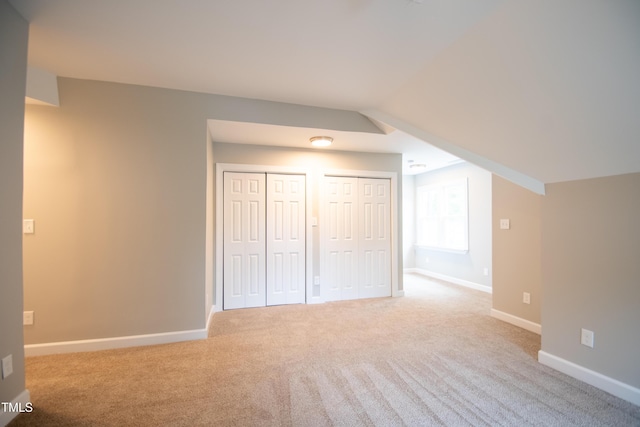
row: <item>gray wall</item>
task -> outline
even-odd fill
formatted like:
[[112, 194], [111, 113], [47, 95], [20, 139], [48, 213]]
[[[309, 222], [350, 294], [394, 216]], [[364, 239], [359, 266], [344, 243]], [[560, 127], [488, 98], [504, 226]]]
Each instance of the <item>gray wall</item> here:
[[[553, 184], [547, 185], [547, 194], [542, 201], [542, 278], [543, 282], [542, 321], [542, 350], [635, 387], [640, 387], [640, 261], [640, 228], [637, 224], [640, 213], [640, 173], [618, 176]], [[591, 329], [595, 334], [595, 347], [591, 349], [580, 344], [580, 328]]]
[[25, 173], [24, 216], [35, 219], [37, 232], [24, 238], [24, 276], [25, 310], [35, 310], [35, 324], [24, 329], [25, 343], [31, 344], [202, 329], [214, 295], [212, 279], [215, 273], [212, 222], [206, 218], [215, 208], [212, 191], [212, 164], [218, 153], [207, 151], [207, 119], [219, 119], [379, 133], [379, 129], [359, 113], [131, 85], [59, 78], [60, 107], [27, 106], [25, 129]]
[[[464, 254], [417, 248], [415, 254], [415, 264], [418, 268], [481, 285], [491, 287], [491, 268], [492, 264], [491, 255], [492, 240], [491, 229], [491, 174], [486, 171], [468, 163], [463, 163], [415, 176], [415, 189], [422, 185], [429, 185], [468, 177], [469, 206], [469, 251]], [[484, 267], [489, 268], [489, 276], [484, 276]]]
[[[540, 325], [542, 295], [541, 272], [541, 205], [543, 197], [495, 175], [492, 180], [493, 205], [492, 209], [493, 237], [493, 308]], [[511, 228], [507, 230], [500, 229], [499, 224], [500, 219], [509, 219]], [[523, 304], [523, 291], [530, 294], [530, 304]]]
[[[307, 168], [313, 180], [312, 187], [312, 215], [319, 218], [320, 188], [320, 182], [318, 178], [322, 171], [329, 169], [339, 169], [394, 172], [398, 174], [398, 186], [397, 191], [399, 203], [398, 209], [399, 218], [402, 218], [402, 159], [400, 154], [391, 154], [369, 153], [308, 149], [294, 149], [290, 148], [221, 143], [215, 142], [213, 148], [216, 163], [223, 163], [297, 167]], [[320, 242], [319, 227], [314, 227], [313, 242], [313, 275], [320, 275]], [[402, 258], [399, 254], [398, 265], [401, 274], [402, 270]], [[399, 279], [399, 289], [402, 289], [402, 273]], [[402, 248], [402, 236], [399, 235], [399, 248]], [[401, 220], [398, 225], [402, 227]]]
[[403, 196], [402, 200], [403, 218], [402, 224], [403, 234], [403, 264], [405, 269], [410, 268], [415, 268], [415, 189], [415, 175], [405, 175], [403, 178]]
[[28, 31], [28, 24], [5, 0], [0, 0], [0, 171], [0, 359], [12, 354], [14, 374], [0, 381], [0, 402], [10, 402], [25, 390], [25, 380], [22, 326], [23, 286], [22, 263], [22, 234], [23, 148], [24, 103], [26, 79]]

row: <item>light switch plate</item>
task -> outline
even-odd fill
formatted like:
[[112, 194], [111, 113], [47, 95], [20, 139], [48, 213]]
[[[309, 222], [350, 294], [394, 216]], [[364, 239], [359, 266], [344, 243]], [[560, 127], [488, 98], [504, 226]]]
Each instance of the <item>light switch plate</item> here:
[[33, 219], [24, 219], [23, 222], [23, 233], [26, 234], [33, 234], [35, 225]]
[[510, 229], [510, 220], [508, 219], [500, 219], [500, 229], [502, 229], [506, 230]]

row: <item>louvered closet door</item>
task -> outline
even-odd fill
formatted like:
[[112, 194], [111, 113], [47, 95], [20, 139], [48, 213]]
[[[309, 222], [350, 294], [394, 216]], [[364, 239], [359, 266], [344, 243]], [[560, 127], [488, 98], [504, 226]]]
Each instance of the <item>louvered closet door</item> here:
[[266, 306], [265, 247], [265, 173], [240, 173], [224, 172], [224, 229], [223, 246], [224, 254], [223, 291], [224, 309]]
[[267, 305], [295, 304], [305, 302], [305, 206], [305, 175], [290, 175], [268, 174], [267, 179]]
[[390, 200], [390, 179], [373, 179], [359, 178], [359, 231], [359, 298], [366, 298], [391, 296], [391, 247], [390, 230], [391, 224], [390, 215], [391, 211]]
[[324, 226], [327, 227], [325, 242], [325, 254], [323, 270], [323, 279], [326, 291], [325, 296], [326, 301], [353, 299], [358, 298], [358, 228], [357, 224], [358, 204], [358, 179], [349, 177], [336, 177], [326, 176], [325, 181], [326, 217]]

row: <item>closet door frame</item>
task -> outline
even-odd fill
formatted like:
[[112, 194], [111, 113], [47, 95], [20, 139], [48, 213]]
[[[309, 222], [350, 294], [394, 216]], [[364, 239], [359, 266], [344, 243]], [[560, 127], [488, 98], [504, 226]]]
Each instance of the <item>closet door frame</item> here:
[[308, 168], [279, 166], [221, 163], [216, 163], [215, 199], [216, 203], [215, 210], [215, 281], [214, 285], [215, 301], [213, 312], [219, 312], [223, 310], [223, 267], [224, 263], [223, 252], [224, 243], [223, 239], [224, 221], [224, 172], [293, 174], [305, 176], [305, 187], [306, 196], [305, 217], [306, 225], [305, 276], [306, 284], [305, 293], [306, 303], [319, 303], [319, 298], [312, 298], [313, 284], [313, 256], [312, 203], [312, 182], [314, 178]]
[[319, 222], [321, 230], [320, 243], [320, 295], [324, 302], [328, 291], [327, 274], [325, 273], [328, 260], [326, 259], [327, 245], [327, 222], [328, 214], [326, 211], [327, 200], [325, 184], [327, 176], [362, 178], [381, 178], [390, 180], [391, 214], [391, 297], [398, 297], [404, 296], [404, 291], [399, 289], [400, 274], [398, 261], [399, 251], [399, 224], [398, 220], [399, 216], [398, 205], [398, 177], [396, 172], [351, 170], [343, 169], [326, 169], [321, 172], [318, 178], [320, 181], [320, 191]]

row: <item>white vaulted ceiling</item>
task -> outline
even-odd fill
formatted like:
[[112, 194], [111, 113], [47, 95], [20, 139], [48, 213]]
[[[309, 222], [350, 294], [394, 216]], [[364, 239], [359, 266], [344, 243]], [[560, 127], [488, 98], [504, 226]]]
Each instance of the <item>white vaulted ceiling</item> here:
[[394, 118], [419, 132], [426, 142], [441, 141], [476, 155], [545, 183], [640, 171], [640, 18], [640, 3], [636, 0], [323, 0], [216, 0], [10, 0], [30, 23], [29, 64], [61, 76], [128, 83], [359, 111], [374, 111]]

